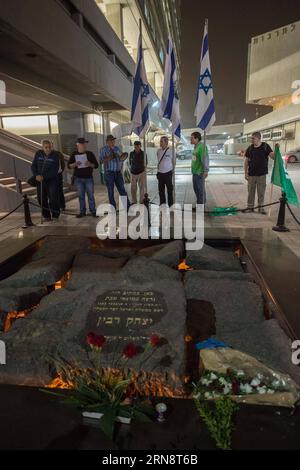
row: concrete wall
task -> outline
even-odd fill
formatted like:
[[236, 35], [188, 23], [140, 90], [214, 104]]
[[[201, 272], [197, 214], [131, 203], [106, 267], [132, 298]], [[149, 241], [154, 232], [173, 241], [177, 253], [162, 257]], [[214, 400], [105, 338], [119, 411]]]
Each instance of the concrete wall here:
[[[131, 107], [132, 81], [113, 62], [113, 58], [108, 55], [87, 32], [80, 21], [77, 23], [59, 2], [55, 0], [44, 0], [40, 1], [32, 0], [0, 0], [0, 19], [22, 39], [29, 40], [43, 49], [46, 60], [50, 59], [53, 63], [57, 62], [56, 76], [53, 72], [53, 81], [59, 81], [65, 73], [69, 78], [64, 85], [71, 90], [73, 84], [69, 77], [73, 75], [74, 84], [77, 80], [85, 81], [89, 86], [94, 84], [94, 91], [100, 91], [105, 97], [107, 101], [113, 101], [127, 109]], [[82, 10], [88, 21], [130, 74], [134, 74], [134, 62], [107, 22], [105, 18], [92, 0], [75, 1], [72, 3]], [[82, 96], [87, 96], [89, 92], [83, 86], [81, 90]], [[44, 70], [40, 70], [41, 76]]]
[[249, 55], [247, 93], [247, 102], [251, 102], [265, 98], [281, 96], [292, 93], [292, 83], [296, 80], [300, 80], [300, 21], [291, 24], [252, 39], [249, 49]]

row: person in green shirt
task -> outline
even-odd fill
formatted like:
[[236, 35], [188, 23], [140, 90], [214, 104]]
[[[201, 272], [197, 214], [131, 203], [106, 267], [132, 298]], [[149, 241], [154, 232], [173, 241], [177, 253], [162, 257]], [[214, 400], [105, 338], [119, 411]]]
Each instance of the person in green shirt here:
[[200, 132], [193, 132], [191, 135], [191, 144], [194, 145], [194, 149], [192, 159], [192, 163], [191, 167], [193, 179], [193, 187], [197, 200], [197, 204], [205, 204], [206, 200], [205, 181], [208, 175], [209, 169], [209, 159], [207, 146], [204, 147], [204, 145], [201, 141], [201, 136]]

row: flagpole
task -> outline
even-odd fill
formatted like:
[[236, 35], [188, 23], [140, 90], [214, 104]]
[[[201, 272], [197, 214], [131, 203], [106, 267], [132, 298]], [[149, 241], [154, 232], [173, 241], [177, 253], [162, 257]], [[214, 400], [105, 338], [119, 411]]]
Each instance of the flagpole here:
[[[273, 194], [274, 186], [275, 185], [271, 184], [270, 199], [270, 203], [271, 205], [273, 198]], [[272, 216], [271, 215], [271, 212], [272, 206], [270, 206], [269, 209], [268, 217]]]
[[175, 178], [176, 164], [175, 147], [175, 139], [173, 131], [172, 133], [172, 151], [173, 169], [172, 181], [173, 185], [173, 204], [175, 204], [176, 193], [175, 190]]
[[[203, 141], [204, 145], [204, 162], [206, 162], [206, 156], [207, 158], [206, 151], [206, 130], [204, 130], [204, 137]], [[205, 178], [203, 180], [203, 186], [202, 184], [203, 192], [202, 197], [204, 208], [205, 209]]]
[[[146, 160], [147, 144], [147, 136], [148, 130], [143, 138], [144, 159], [145, 164], [146, 164]], [[143, 19], [139, 18], [139, 31], [141, 39], [141, 47], [143, 47], [142, 27], [142, 20]], [[147, 165], [146, 165], [145, 174], [145, 194], [148, 194], [147, 174]]]

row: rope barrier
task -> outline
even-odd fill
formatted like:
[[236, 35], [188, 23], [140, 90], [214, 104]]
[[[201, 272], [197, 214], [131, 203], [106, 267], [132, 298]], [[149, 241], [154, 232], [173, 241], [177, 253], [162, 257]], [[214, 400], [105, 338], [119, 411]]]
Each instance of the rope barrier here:
[[291, 214], [296, 223], [300, 226], [300, 222], [295, 215], [290, 206], [287, 202], [286, 204], [288, 208], [289, 210], [289, 211]]
[[17, 207], [7, 214], [1, 218], [0, 217], [0, 222], [5, 219], [12, 214], [17, 210], [23, 205], [23, 201], [21, 204], [17, 206]]
[[[31, 200], [29, 200], [29, 204], [40, 209], [41, 209], [45, 210], [50, 211], [50, 209], [48, 206], [47, 208], [43, 206], [43, 207], [39, 205], [40, 204], [34, 202]], [[77, 214], [78, 213], [73, 213], [69, 211], [64, 210], [63, 213], [67, 215], [76, 216]]]

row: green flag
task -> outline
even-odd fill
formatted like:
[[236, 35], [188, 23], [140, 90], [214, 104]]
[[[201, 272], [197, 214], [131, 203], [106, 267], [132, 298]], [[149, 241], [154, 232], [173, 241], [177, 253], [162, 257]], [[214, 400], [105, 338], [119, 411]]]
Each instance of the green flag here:
[[279, 147], [275, 147], [275, 156], [274, 163], [271, 180], [272, 184], [281, 187], [286, 196], [288, 203], [292, 204], [298, 207], [299, 205], [298, 197], [288, 173], [286, 169], [284, 168], [283, 161]]

